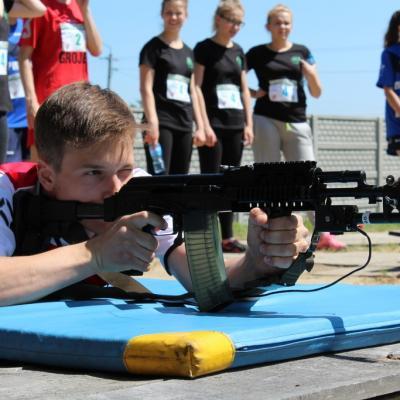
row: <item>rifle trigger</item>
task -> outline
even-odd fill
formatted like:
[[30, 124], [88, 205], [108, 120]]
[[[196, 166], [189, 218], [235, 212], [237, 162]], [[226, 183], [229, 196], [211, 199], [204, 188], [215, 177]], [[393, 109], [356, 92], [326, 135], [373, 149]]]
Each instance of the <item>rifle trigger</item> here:
[[153, 226], [149, 224], [145, 225], [142, 229], [142, 231], [150, 234], [154, 234], [153, 232], [154, 226]]

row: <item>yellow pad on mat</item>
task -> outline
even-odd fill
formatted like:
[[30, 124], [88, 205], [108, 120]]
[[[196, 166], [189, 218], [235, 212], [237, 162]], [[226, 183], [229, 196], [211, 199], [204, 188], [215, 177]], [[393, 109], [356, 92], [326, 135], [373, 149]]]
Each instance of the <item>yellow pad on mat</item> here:
[[161, 375], [188, 377], [196, 377], [224, 370], [230, 367], [234, 359], [235, 353], [235, 349], [234, 345], [229, 337], [221, 332], [211, 331], [195, 331], [191, 332], [185, 332], [150, 334], [132, 338], [128, 343], [125, 349], [124, 356], [124, 363], [129, 373], [138, 374]]

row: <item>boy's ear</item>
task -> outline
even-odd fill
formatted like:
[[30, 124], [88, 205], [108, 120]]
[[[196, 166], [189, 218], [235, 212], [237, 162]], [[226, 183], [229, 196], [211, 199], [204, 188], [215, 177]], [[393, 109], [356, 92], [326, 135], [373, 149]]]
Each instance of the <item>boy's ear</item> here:
[[39, 182], [44, 189], [49, 192], [50, 192], [54, 189], [55, 183], [55, 177], [56, 175], [53, 167], [41, 160], [40, 160], [38, 164], [38, 178]]

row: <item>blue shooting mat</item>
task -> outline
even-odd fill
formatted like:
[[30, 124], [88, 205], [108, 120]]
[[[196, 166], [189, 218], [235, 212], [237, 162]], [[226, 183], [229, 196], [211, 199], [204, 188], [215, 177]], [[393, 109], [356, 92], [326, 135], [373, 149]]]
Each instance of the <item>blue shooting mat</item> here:
[[[0, 308], [0, 359], [37, 363], [45, 365], [162, 376], [175, 376], [194, 377], [228, 369], [268, 362], [286, 360], [308, 355], [352, 349], [400, 341], [400, 287], [392, 285], [364, 286], [340, 284], [325, 290], [311, 293], [286, 293], [235, 303], [216, 313], [200, 313], [193, 307], [107, 298], [94, 300], [41, 302]], [[185, 292], [177, 282], [148, 279], [139, 280], [156, 293], [171, 294], [180, 294]], [[316, 286], [296, 285], [295, 289], [309, 289]]]

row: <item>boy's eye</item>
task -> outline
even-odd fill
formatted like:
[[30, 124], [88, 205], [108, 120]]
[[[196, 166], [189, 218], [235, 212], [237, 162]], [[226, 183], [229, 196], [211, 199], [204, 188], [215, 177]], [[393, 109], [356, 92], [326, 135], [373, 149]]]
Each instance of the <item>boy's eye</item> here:
[[87, 171], [85, 174], [85, 175], [92, 176], [101, 175], [102, 173], [102, 171], [98, 170], [89, 170], [91, 171]]
[[118, 170], [118, 175], [121, 177], [126, 178], [132, 175], [132, 168], [125, 168], [123, 169], [119, 171]]

